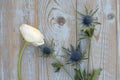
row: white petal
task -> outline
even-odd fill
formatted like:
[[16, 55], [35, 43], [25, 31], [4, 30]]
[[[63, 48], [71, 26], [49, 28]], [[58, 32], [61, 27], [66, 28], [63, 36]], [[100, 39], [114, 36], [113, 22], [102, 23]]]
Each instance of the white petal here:
[[31, 43], [35, 46], [39, 46], [44, 44], [44, 40], [43, 42], [39, 42]]
[[[42, 33], [37, 29], [29, 25], [25, 24], [24, 24], [20, 26], [20, 31], [23, 37], [26, 41], [34, 44], [41, 43], [42, 44], [43, 42], [44, 44], [44, 37]], [[39, 44], [38, 45], [41, 45]]]

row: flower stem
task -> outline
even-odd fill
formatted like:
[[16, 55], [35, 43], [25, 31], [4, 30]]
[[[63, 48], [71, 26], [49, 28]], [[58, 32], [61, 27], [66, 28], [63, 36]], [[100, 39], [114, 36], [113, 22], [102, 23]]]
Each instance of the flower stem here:
[[88, 56], [88, 60], [87, 73], [87, 77], [89, 77], [89, 73], [90, 69], [89, 71], [90, 63], [90, 59], [91, 47], [91, 38], [89, 39], [89, 43]]
[[[75, 80], [73, 78], [64, 66], [62, 66], [62, 67], [66, 73], [70, 76], [72, 80]], [[52, 55], [53, 59], [54, 59], [59, 63], [61, 63], [56, 57], [54, 54]]]
[[18, 64], [18, 80], [22, 80], [21, 75], [21, 62], [24, 51], [27, 45], [27, 43], [26, 41], [23, 45], [19, 55]]
[[72, 80], [74, 80], [65, 67], [63, 66], [64, 71], [70, 76]]
[[76, 70], [78, 68], [80, 71], [81, 76], [82, 80], [84, 80], [84, 78], [81, 67], [79, 63], [76, 63]]

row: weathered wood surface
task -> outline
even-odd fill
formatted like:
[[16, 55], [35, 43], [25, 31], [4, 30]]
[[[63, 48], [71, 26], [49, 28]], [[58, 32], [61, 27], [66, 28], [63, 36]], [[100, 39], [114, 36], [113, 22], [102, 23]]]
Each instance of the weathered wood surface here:
[[[18, 57], [21, 47], [23, 43], [22, 38], [19, 32], [19, 26], [24, 23], [26, 23], [36, 27], [40, 29], [40, 31], [44, 34], [47, 41], [52, 41], [50, 40], [54, 39], [55, 45], [56, 54], [61, 56], [62, 52], [61, 47], [63, 46], [68, 47], [71, 43], [75, 45], [78, 38], [79, 31], [79, 27], [77, 19], [78, 15], [76, 14], [75, 9], [79, 11], [84, 13], [84, 6], [88, 6], [88, 9], [92, 9], [97, 6], [99, 7], [99, 12], [95, 15], [99, 18], [97, 19], [103, 24], [99, 26], [98, 26], [95, 33], [95, 37], [93, 41], [92, 42], [92, 51], [91, 49], [92, 55], [90, 56], [94, 59], [91, 60], [91, 69], [95, 68], [96, 69], [101, 67], [103, 70], [98, 80], [120, 80], [120, 76], [119, 78], [120, 72], [120, 33], [119, 35], [120, 29], [120, 1], [118, 0], [0, 0], [0, 80], [17, 80], [17, 65]], [[51, 64], [52, 60], [39, 57], [39, 49], [32, 46], [28, 46], [25, 51], [22, 62], [22, 80], [70, 80], [70, 78], [62, 70], [61, 72], [57, 74], [53, 72], [53, 69], [50, 64]], [[70, 71], [73, 76], [73, 72], [69, 66], [65, 67]]]

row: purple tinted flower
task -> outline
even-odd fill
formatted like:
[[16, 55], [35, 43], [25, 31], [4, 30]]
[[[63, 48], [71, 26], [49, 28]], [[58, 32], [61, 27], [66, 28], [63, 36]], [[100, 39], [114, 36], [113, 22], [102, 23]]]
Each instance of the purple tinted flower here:
[[79, 51], [71, 51], [70, 60], [74, 62], [80, 61], [82, 57], [82, 53]]

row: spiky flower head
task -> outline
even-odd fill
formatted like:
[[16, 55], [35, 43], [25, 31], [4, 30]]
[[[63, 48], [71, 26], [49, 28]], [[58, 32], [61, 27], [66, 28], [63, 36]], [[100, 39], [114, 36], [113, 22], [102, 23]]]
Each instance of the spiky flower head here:
[[76, 12], [79, 14], [79, 18], [78, 18], [80, 22], [81, 29], [85, 34], [87, 37], [91, 38], [93, 36], [96, 25], [100, 24], [102, 24], [97, 21], [97, 17], [94, 17], [94, 16], [98, 10], [98, 8], [94, 10], [92, 9], [93, 10], [88, 10], [85, 6], [85, 11], [86, 9], [85, 14], [82, 13], [78, 11]]
[[53, 52], [54, 54], [54, 46], [52, 41], [50, 45], [49, 43], [45, 41], [45, 44], [39, 47], [40, 49], [40, 53], [42, 53], [41, 56], [47, 57], [51, 55]]
[[85, 57], [85, 53], [82, 53], [80, 47], [80, 43], [75, 49], [75, 47], [71, 45], [71, 48], [65, 49], [67, 48], [63, 48], [64, 52], [65, 50], [66, 55], [62, 56], [66, 59], [66, 63], [69, 64], [73, 64], [74, 66], [74, 63], [79, 63], [83, 60], [88, 59], [86, 58]]
[[80, 60], [81, 60], [82, 56], [82, 53], [79, 51], [71, 51], [70, 58], [70, 59], [72, 62], [76, 62]]

